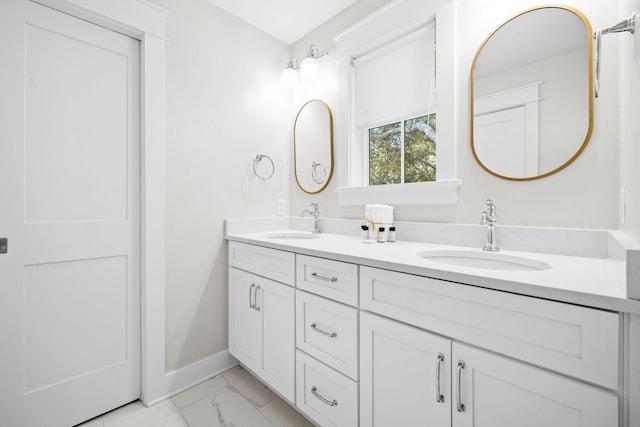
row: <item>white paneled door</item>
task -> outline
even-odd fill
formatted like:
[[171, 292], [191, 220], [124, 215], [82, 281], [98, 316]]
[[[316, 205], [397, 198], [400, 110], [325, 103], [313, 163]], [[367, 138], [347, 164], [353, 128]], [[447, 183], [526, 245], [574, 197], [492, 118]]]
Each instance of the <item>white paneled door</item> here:
[[1, 0], [0, 13], [0, 237], [7, 239], [6, 253], [0, 253], [0, 424], [15, 427], [69, 427], [140, 397], [140, 160], [139, 41], [27, 0]]
[[504, 176], [518, 178], [524, 178], [532, 176], [527, 170], [526, 129], [526, 111], [525, 107], [521, 106], [474, 116], [474, 145], [477, 155], [488, 168], [498, 174]]

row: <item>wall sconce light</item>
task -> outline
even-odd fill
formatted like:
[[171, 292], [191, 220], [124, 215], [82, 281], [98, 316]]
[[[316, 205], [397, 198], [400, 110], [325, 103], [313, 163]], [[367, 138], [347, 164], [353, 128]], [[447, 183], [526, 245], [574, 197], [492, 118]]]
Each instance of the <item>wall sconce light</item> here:
[[300, 67], [300, 73], [302, 77], [312, 79], [317, 77], [319, 69], [319, 58], [329, 55], [327, 51], [321, 55], [318, 54], [318, 50], [316, 46], [312, 44], [307, 52], [307, 56], [302, 60]]
[[299, 80], [298, 76], [298, 72], [299, 68], [297, 59], [295, 57], [291, 57], [287, 63], [285, 69], [282, 70], [281, 77], [281, 84], [287, 88], [291, 88], [296, 86]]
[[317, 77], [319, 70], [319, 59], [328, 55], [328, 51], [320, 55], [316, 46], [312, 44], [307, 52], [306, 56], [298, 67], [298, 62], [295, 57], [291, 57], [282, 71], [281, 76], [281, 84], [286, 87], [290, 88], [296, 86], [298, 82], [298, 71], [301, 76], [307, 79], [313, 79]]

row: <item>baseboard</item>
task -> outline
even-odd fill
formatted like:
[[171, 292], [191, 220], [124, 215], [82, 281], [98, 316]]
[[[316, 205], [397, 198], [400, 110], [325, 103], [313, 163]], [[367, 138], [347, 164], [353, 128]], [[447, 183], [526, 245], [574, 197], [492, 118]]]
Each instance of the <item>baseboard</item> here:
[[147, 406], [152, 406], [158, 403], [174, 396], [233, 367], [237, 365], [238, 361], [225, 350], [179, 369], [165, 374], [162, 389], [155, 394], [162, 397], [150, 401], [146, 401], [143, 396], [143, 403]]

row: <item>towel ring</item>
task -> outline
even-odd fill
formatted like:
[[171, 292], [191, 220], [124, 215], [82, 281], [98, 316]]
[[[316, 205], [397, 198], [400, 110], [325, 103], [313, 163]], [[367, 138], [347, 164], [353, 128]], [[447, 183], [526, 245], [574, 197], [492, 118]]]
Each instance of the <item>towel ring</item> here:
[[322, 163], [314, 162], [316, 161], [312, 162], [312, 179], [318, 184], [323, 184], [325, 181], [327, 177], [327, 172], [323, 167], [324, 177], [320, 178], [318, 178], [318, 172], [317, 168], [322, 165], [320, 164]]
[[[272, 159], [267, 155], [262, 154], [258, 153], [255, 158], [253, 162], [253, 169], [254, 173], [259, 179], [264, 180], [268, 180], [274, 175], [275, 167]], [[257, 168], [261, 161], [266, 158], [269, 162], [271, 171], [266, 176], [258, 172]]]

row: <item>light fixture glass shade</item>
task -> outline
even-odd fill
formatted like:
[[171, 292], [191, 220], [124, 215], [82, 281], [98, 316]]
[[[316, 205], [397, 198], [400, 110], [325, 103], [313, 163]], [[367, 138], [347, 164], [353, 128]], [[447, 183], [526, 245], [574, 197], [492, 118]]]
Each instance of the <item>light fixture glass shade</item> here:
[[296, 86], [298, 82], [298, 71], [292, 68], [288, 67], [283, 69], [281, 75], [281, 84], [287, 88], [291, 88]]
[[300, 72], [301, 76], [308, 79], [312, 79], [316, 78], [319, 72], [319, 67], [320, 65], [318, 59], [311, 56], [306, 56], [302, 61], [300, 67]]

